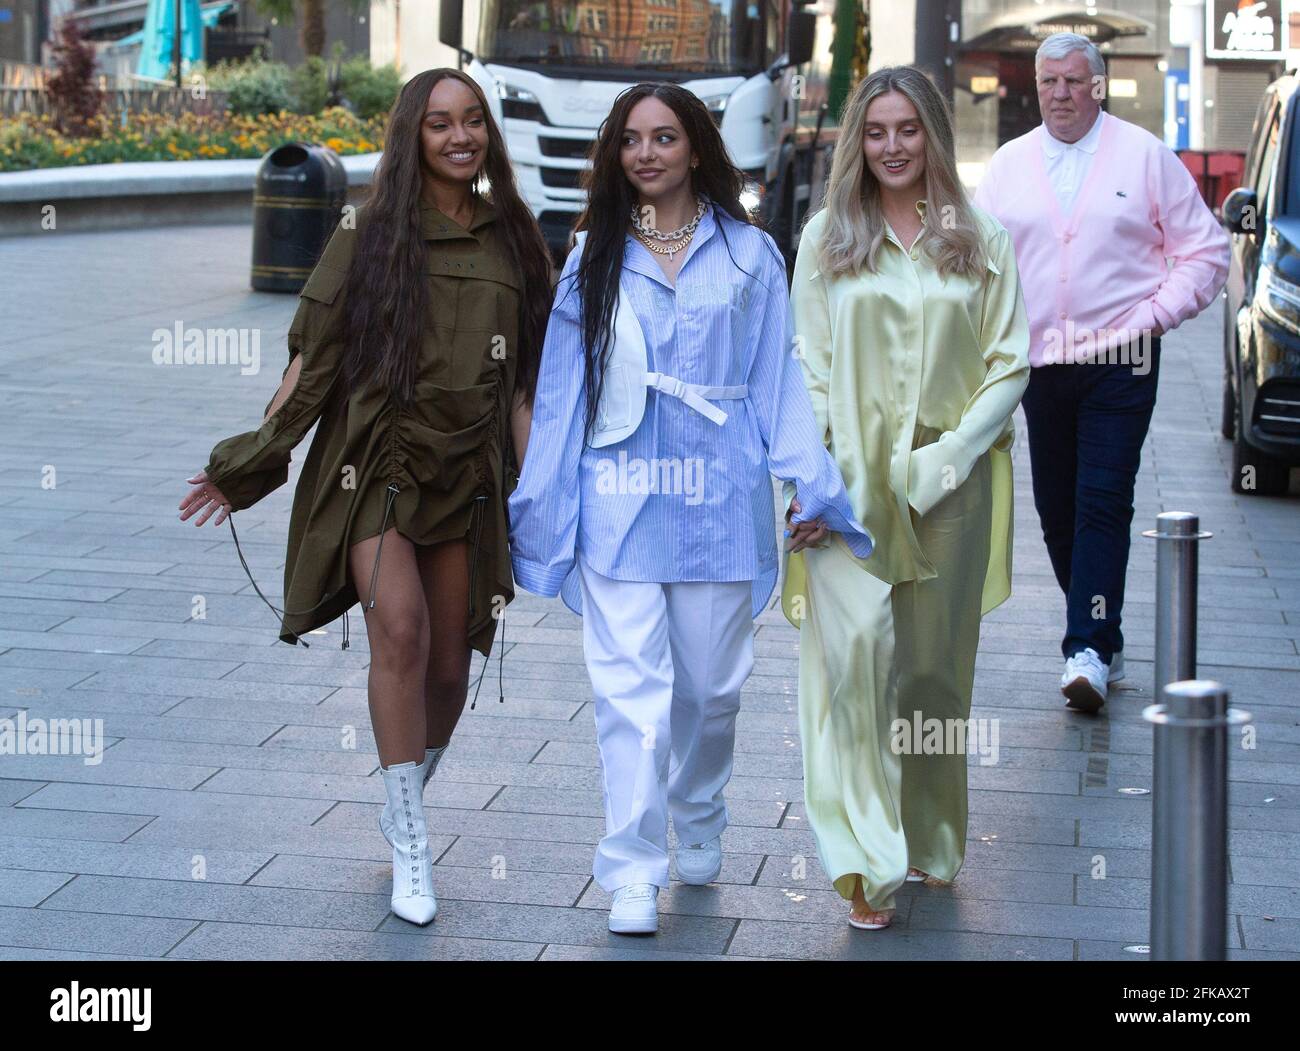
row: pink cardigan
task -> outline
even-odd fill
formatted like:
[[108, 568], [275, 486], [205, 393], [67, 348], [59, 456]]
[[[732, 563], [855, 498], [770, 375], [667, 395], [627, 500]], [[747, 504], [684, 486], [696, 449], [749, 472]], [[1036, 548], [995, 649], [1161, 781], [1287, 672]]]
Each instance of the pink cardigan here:
[[1030, 326], [1030, 363], [1034, 366], [1070, 358], [1091, 344], [1102, 350], [1145, 330], [1158, 337], [1204, 309], [1223, 287], [1229, 262], [1229, 238], [1202, 200], [1192, 176], [1172, 151], [1143, 128], [1104, 113], [1099, 145], [1069, 215], [1063, 215], [1048, 176], [1042, 147], [1043, 125], [1001, 147], [991, 161], [974, 200], [1006, 226], [1014, 242]]

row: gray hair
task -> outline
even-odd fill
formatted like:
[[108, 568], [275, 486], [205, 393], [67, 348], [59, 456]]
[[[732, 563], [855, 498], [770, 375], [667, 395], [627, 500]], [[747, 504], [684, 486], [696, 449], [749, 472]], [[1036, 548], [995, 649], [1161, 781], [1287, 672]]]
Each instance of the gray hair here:
[[1075, 33], [1061, 32], [1050, 35], [1044, 39], [1037, 50], [1035, 57], [1035, 70], [1040, 71], [1043, 59], [1061, 59], [1076, 51], [1082, 51], [1085, 55], [1092, 73], [1097, 76], [1106, 76], [1106, 69], [1104, 59], [1098, 48], [1084, 36]]

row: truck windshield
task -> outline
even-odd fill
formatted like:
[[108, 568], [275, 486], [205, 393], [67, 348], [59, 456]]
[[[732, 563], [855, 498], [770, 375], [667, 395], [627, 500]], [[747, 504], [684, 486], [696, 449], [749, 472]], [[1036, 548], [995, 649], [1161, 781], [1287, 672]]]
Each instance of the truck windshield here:
[[478, 53], [483, 62], [546, 67], [578, 67], [583, 71], [599, 69], [614, 73], [624, 70], [663, 74], [748, 75], [761, 69], [776, 56], [769, 54], [769, 37], [775, 41], [775, 9], [769, 0], [593, 0], [579, 3], [551, 0], [482, 0]]

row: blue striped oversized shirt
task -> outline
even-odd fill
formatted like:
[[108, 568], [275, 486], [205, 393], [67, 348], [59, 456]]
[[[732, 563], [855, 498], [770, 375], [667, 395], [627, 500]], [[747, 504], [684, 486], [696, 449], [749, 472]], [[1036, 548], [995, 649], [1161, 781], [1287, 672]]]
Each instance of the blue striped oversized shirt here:
[[823, 518], [861, 558], [871, 554], [872, 538], [854, 516], [839, 469], [822, 442], [798, 361], [790, 350], [792, 329], [785, 270], [771, 237], [716, 210], [708, 203], [673, 286], [651, 253], [632, 234], [626, 237], [619, 288], [643, 328], [649, 368], [692, 384], [748, 387], [745, 399], [714, 402], [728, 417], [720, 427], [674, 396], [648, 388], [644, 419], [633, 434], [601, 449], [585, 445], [585, 371], [580, 300], [575, 278], [582, 247], [571, 250], [560, 278], [544, 344], [528, 445], [518, 485], [509, 502], [512, 566], [518, 585], [548, 597], [559, 593], [573, 612], [581, 613], [580, 589], [574, 569], [577, 549], [596, 572], [617, 580], [660, 582], [753, 580], [752, 616], [764, 609], [778, 576], [771, 474], [794, 482], [802, 509], [794, 521]]

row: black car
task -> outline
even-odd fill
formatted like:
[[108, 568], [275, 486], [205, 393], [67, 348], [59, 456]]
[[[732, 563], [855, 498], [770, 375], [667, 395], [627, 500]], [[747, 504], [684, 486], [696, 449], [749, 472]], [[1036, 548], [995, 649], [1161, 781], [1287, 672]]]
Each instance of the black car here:
[[1276, 495], [1287, 492], [1291, 466], [1300, 464], [1300, 131], [1297, 127], [1298, 79], [1294, 72], [1270, 84], [1257, 112], [1245, 172], [1245, 185], [1229, 193], [1222, 206], [1223, 221], [1232, 234], [1232, 258], [1225, 291], [1225, 371], [1221, 431], [1234, 443], [1232, 488], [1237, 492]]

